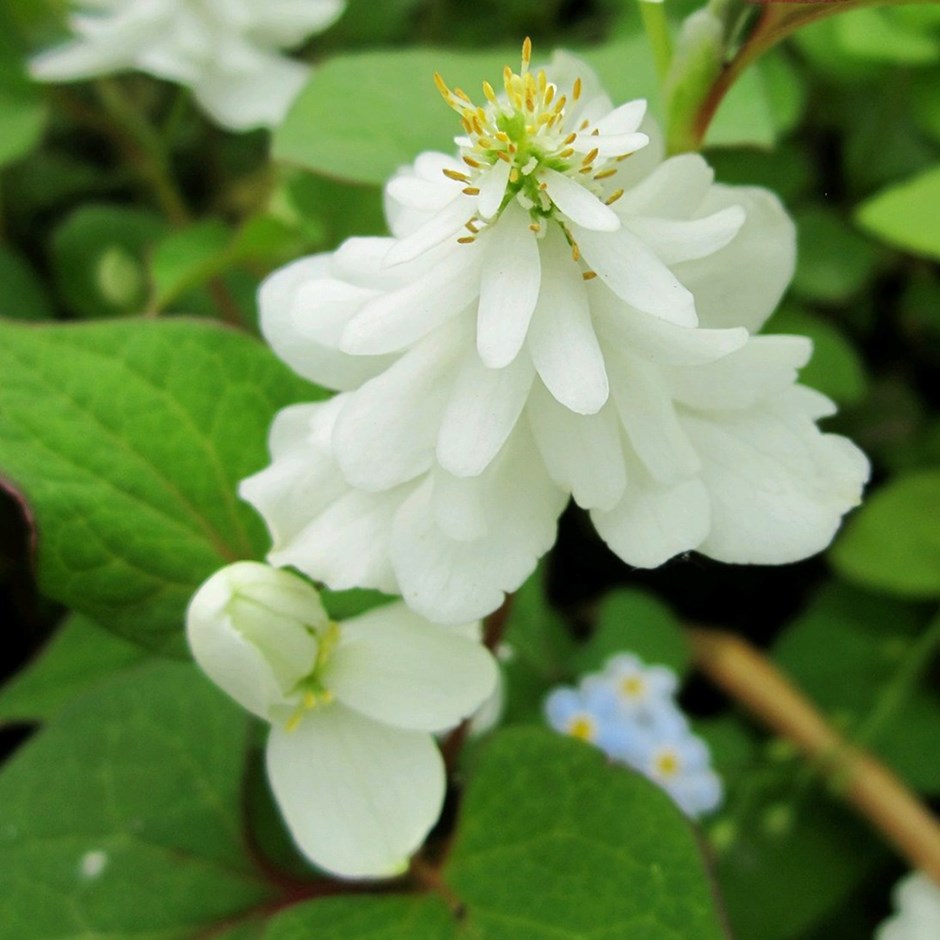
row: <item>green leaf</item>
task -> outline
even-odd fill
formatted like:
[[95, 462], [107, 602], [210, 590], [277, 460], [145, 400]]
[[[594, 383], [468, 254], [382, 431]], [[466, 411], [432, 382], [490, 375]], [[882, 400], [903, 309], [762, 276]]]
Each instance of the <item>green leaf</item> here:
[[264, 940], [377, 940], [450, 940], [461, 935], [448, 908], [434, 895], [411, 896], [364, 896], [324, 898], [298, 905], [274, 918], [264, 935]]
[[38, 320], [51, 319], [54, 314], [52, 304], [44, 286], [25, 259], [5, 248], [0, 248], [0, 317], [24, 320]]
[[[454, 151], [453, 138], [461, 132], [458, 118], [441, 99], [432, 78], [439, 71], [450, 87], [463, 87], [475, 96], [483, 79], [498, 85], [505, 64], [520, 61], [517, 48], [502, 51], [466, 52], [438, 49], [414, 49], [398, 52], [374, 52], [337, 55], [319, 68], [294, 104], [286, 119], [274, 133], [273, 152], [275, 159], [301, 166], [340, 180], [381, 185], [399, 168], [426, 150]], [[597, 68], [608, 91], [615, 102], [646, 96], [656, 85], [646, 42], [641, 38], [584, 52], [585, 61]]]
[[148, 656], [140, 647], [126, 641], [103, 629], [82, 615], [71, 615], [60, 627], [35, 660], [0, 689], [0, 721], [18, 721], [25, 722], [46, 721], [56, 716], [63, 706], [82, 693], [93, 688], [116, 673], [138, 665]]
[[601, 669], [608, 658], [617, 653], [634, 653], [646, 663], [665, 665], [681, 676], [688, 670], [691, 660], [691, 652], [678, 620], [668, 607], [654, 596], [639, 590], [618, 590], [608, 595], [601, 605], [594, 634], [575, 656], [573, 663], [576, 673], [584, 673]]
[[822, 591], [799, 618], [787, 627], [774, 648], [774, 657], [802, 688], [853, 739], [875, 751], [914, 788], [933, 793], [940, 792], [940, 752], [932, 743], [940, 726], [940, 700], [919, 676], [940, 640], [940, 623], [923, 632], [923, 616], [913, 605], [869, 594], [839, 584]]
[[867, 390], [868, 382], [862, 359], [852, 344], [838, 328], [821, 317], [788, 305], [779, 309], [763, 329], [764, 333], [795, 334], [808, 336], [813, 341], [813, 355], [808, 365], [801, 370], [800, 379], [802, 383], [818, 390], [831, 397], [840, 404], [852, 404], [863, 398]]
[[169, 234], [157, 245], [153, 253], [150, 270], [155, 290], [154, 303], [157, 309], [165, 309], [183, 294], [224, 271], [231, 264], [233, 235], [229, 228], [221, 221], [214, 219], [205, 219], [189, 227]]
[[194, 668], [183, 664], [154, 663], [121, 676], [80, 700], [22, 748], [0, 774], [0, 924], [18, 940], [48, 940], [52, 937], [132, 937], [150, 940], [198, 940], [209, 936], [243, 940], [259, 934], [249, 929], [260, 908], [278, 896], [247, 855], [240, 830], [240, 779], [247, 725], [244, 713], [219, 694]]
[[795, 293], [812, 300], [833, 303], [845, 302], [864, 288], [874, 275], [878, 256], [878, 249], [846, 224], [836, 212], [817, 206], [796, 213], [799, 246], [797, 267], [792, 287]]
[[851, 519], [830, 553], [831, 561], [843, 575], [863, 585], [903, 596], [929, 598], [940, 596], [940, 528], [936, 525], [940, 514], [940, 470], [933, 469], [910, 473], [897, 478], [870, 496]]
[[581, 742], [541, 729], [516, 728], [497, 733], [483, 751], [461, 806], [460, 825], [443, 876], [466, 907], [466, 935], [491, 940], [626, 937], [648, 940], [675, 940], [680, 937], [713, 940], [725, 937], [709, 878], [694, 831], [669, 797], [647, 779], [609, 763], [601, 752]]
[[149, 290], [145, 261], [146, 253], [167, 228], [162, 219], [150, 211], [118, 205], [86, 204], [71, 214], [54, 232], [51, 247], [51, 260], [58, 293], [69, 309], [80, 316], [91, 318], [119, 316], [144, 312]]
[[888, 188], [863, 203], [857, 211], [857, 219], [860, 225], [885, 242], [901, 249], [940, 260], [940, 214], [935, 210], [940, 201], [940, 165], [935, 165], [913, 178]]
[[267, 428], [276, 410], [291, 402], [321, 397], [323, 393], [292, 375], [263, 345], [243, 335], [203, 322], [150, 320], [34, 327], [0, 324], [0, 471], [15, 483], [31, 507], [39, 533], [38, 557], [40, 584], [49, 595], [143, 646], [177, 652], [182, 648], [181, 624], [184, 607], [197, 585], [217, 568], [237, 558], [260, 558], [269, 544], [260, 520], [236, 497], [236, 482], [265, 465]]
[[787, 791], [776, 804], [758, 803], [726, 825], [727, 842], [717, 854], [718, 880], [735, 936], [745, 940], [794, 940], [828, 911], [832, 910], [873, 867], [885, 852], [858, 821], [838, 806], [818, 799], [796, 804]]

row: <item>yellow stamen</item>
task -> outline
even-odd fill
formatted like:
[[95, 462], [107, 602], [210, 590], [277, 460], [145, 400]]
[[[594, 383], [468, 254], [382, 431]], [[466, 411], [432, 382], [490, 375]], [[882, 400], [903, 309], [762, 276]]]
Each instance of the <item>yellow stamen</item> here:
[[616, 168], [611, 167], [600, 172], [595, 175], [594, 178], [596, 180], [601, 180], [606, 179], [614, 175], [618, 172]]
[[624, 193], [624, 189], [618, 189], [607, 198], [605, 202], [606, 205], [611, 205], [621, 198]]
[[532, 43], [530, 38], [526, 37], [522, 46], [522, 71], [525, 72], [528, 68], [531, 61], [532, 49]]
[[443, 168], [442, 172], [444, 176], [454, 181], [467, 183], [470, 182], [470, 178], [467, 174], [448, 168]]
[[474, 196], [479, 195], [480, 191], [479, 187], [469, 186], [463, 189], [462, 193], [469, 196]]
[[568, 734], [583, 741], [589, 741], [593, 740], [594, 734], [594, 723], [588, 716], [577, 716], [568, 725]]
[[580, 77], [577, 77], [574, 82], [572, 96], [574, 101], [577, 101], [580, 97], [582, 90], [582, 81]]
[[583, 280], [588, 281], [595, 279], [597, 276], [596, 272], [588, 270], [582, 273]]
[[593, 148], [590, 152], [583, 157], [582, 161], [582, 165], [586, 166], [594, 161], [598, 154], [598, 148]]

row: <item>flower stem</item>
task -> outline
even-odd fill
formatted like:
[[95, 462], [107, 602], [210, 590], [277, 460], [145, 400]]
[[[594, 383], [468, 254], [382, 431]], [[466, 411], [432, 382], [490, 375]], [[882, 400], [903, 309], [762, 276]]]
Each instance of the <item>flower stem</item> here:
[[649, 44], [651, 49], [660, 86], [664, 85], [672, 59], [672, 44], [664, 9], [664, 0], [637, 0]]
[[160, 134], [132, 102], [127, 99], [120, 84], [114, 80], [102, 79], [95, 83], [99, 99], [105, 111], [112, 120], [118, 135], [123, 135], [131, 141], [130, 155], [140, 178], [148, 186], [168, 219], [175, 225], [183, 225], [189, 221], [190, 213], [175, 183], [170, 168], [169, 158]]
[[688, 632], [698, 667], [718, 686], [771, 729], [793, 742], [805, 755], [818, 763], [824, 776], [910, 863], [940, 883], [940, 823], [896, 775], [864, 750], [850, 743], [831, 727], [811, 702], [761, 653], [738, 636], [719, 630], [692, 628]]

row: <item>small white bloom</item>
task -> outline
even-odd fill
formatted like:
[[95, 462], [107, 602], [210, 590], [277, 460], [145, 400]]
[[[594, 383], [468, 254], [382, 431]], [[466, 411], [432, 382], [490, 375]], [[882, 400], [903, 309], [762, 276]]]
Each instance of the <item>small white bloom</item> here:
[[913, 872], [900, 881], [894, 891], [894, 900], [896, 913], [887, 920], [875, 931], [874, 940], [936, 940], [940, 935], [940, 887], [925, 874], [921, 872]]
[[31, 62], [31, 73], [36, 79], [55, 82], [79, 80], [133, 68], [190, 87], [202, 107], [221, 125], [236, 130], [279, 124], [309, 75], [309, 68], [280, 54], [282, 48], [295, 46], [309, 35], [327, 28], [344, 10], [344, 0], [75, 0], [76, 10], [68, 21], [75, 38], [64, 46], [41, 53]]
[[497, 667], [485, 647], [457, 632], [429, 624], [400, 602], [381, 607], [337, 625], [329, 620], [313, 587], [288, 572], [252, 562], [238, 562], [212, 575], [192, 598], [187, 614], [187, 635], [196, 663], [233, 699], [272, 725], [267, 747], [267, 770], [274, 795], [297, 846], [318, 865], [342, 877], [387, 877], [400, 873], [438, 818], [446, 783], [442, 760], [431, 734], [451, 728], [473, 713], [494, 689]]
[[506, 69], [502, 96], [485, 84], [485, 106], [474, 106], [462, 90], [440, 89], [463, 123], [457, 157], [426, 152], [389, 182], [385, 200], [393, 237], [350, 239], [335, 252], [302, 260], [272, 275], [260, 291], [262, 327], [269, 344], [300, 374], [343, 392], [328, 403], [291, 409], [279, 416], [271, 435], [272, 466], [244, 482], [240, 491], [265, 517], [273, 538], [272, 562], [293, 565], [332, 587], [371, 586], [401, 593], [411, 607], [438, 622], [457, 622], [485, 615], [522, 583], [554, 541], [557, 519], [569, 497], [588, 510], [599, 533], [624, 562], [650, 568], [693, 548], [722, 562], [779, 564], [805, 557], [826, 547], [869, 474], [867, 460], [848, 440], [820, 432], [814, 422], [834, 409], [829, 401], [795, 382], [812, 349], [803, 337], [751, 337], [774, 309], [794, 270], [795, 229], [777, 199], [763, 189], [719, 186], [701, 155], [687, 154], [664, 159], [660, 135], [639, 101], [615, 108], [583, 65], [561, 54], [545, 70], [530, 71], [527, 44], [519, 74]]

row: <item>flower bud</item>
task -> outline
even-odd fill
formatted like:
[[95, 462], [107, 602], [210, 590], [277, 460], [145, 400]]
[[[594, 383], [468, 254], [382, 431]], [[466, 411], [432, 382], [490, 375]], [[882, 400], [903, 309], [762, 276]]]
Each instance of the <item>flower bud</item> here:
[[298, 684], [314, 670], [318, 649], [318, 632], [328, 627], [329, 621], [315, 589], [296, 575], [253, 562], [238, 562], [218, 571], [203, 584], [192, 599], [187, 612], [187, 636], [195, 660], [213, 681], [245, 708], [268, 721], [280, 720], [295, 708], [301, 694], [297, 689]]

